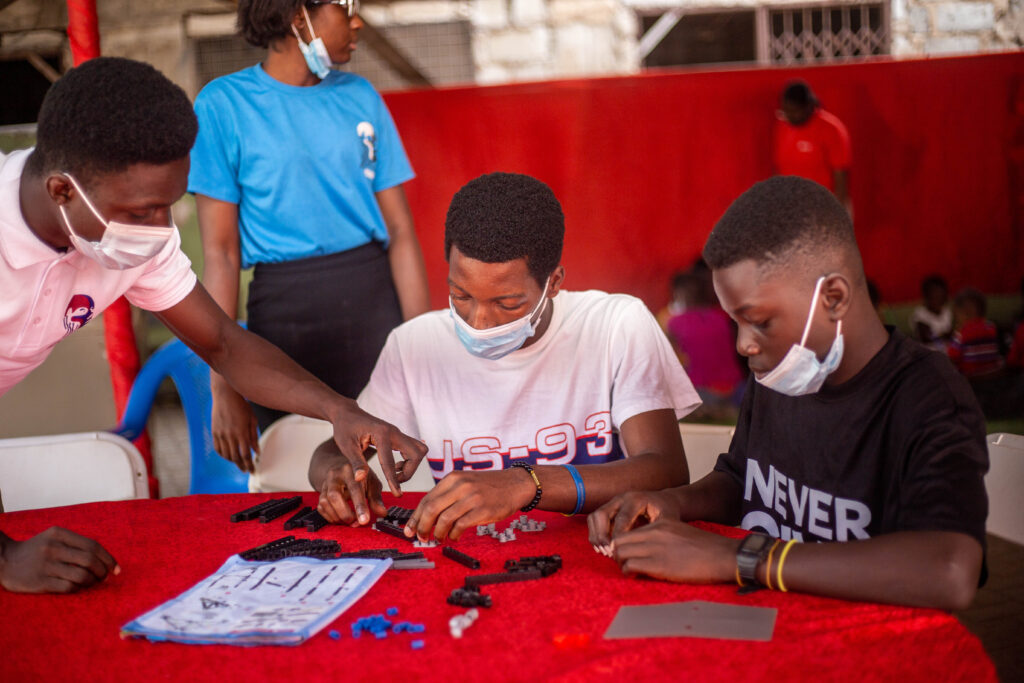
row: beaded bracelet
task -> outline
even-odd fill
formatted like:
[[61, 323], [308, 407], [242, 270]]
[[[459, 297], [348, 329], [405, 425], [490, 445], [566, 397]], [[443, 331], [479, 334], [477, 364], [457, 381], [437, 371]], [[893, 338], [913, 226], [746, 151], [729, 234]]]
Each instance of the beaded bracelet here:
[[533, 479], [536, 486], [536, 492], [534, 497], [530, 503], [520, 509], [523, 512], [528, 512], [534, 509], [539, 504], [542, 494], [542, 486], [532, 466], [524, 462], [515, 462], [510, 465], [510, 468], [519, 467], [525, 469]]

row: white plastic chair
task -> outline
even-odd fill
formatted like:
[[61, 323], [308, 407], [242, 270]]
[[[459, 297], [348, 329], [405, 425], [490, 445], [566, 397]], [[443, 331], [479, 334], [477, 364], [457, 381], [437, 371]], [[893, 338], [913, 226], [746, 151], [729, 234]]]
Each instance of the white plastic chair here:
[[1024, 489], [1024, 436], [1002, 433], [994, 433], [987, 436], [990, 468], [985, 478], [985, 484], [989, 500], [989, 512], [986, 527], [987, 532], [1024, 546], [1024, 506], [1021, 502], [1021, 496]]
[[104, 431], [17, 438], [0, 440], [0, 493], [6, 512], [102, 501], [111, 501], [148, 498], [147, 470], [141, 455], [132, 443], [122, 437]]
[[[260, 455], [256, 463], [256, 470], [249, 478], [249, 491], [256, 492], [307, 491], [313, 490], [308, 481], [308, 470], [313, 451], [324, 441], [333, 437], [332, 423], [292, 414], [275, 421], [260, 437]], [[412, 492], [428, 491], [435, 485], [428, 463], [424, 459], [411, 480], [402, 484], [402, 490]], [[370, 460], [370, 468], [386, 486], [386, 482], [377, 457]]]
[[688, 464], [691, 483], [699, 480], [712, 472], [720, 454], [728, 451], [735, 430], [735, 426], [727, 425], [723, 426], [692, 423], [680, 423], [679, 427]]

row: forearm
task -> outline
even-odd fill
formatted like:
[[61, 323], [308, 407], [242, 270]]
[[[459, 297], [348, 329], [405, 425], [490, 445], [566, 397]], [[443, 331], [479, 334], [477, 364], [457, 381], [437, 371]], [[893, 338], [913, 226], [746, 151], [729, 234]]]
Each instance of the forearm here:
[[[202, 282], [209, 295], [231, 320], [237, 320], [238, 309], [239, 278], [241, 262], [237, 205], [212, 199], [202, 195], [196, 195], [196, 202], [204, 260]], [[212, 385], [224, 387], [224, 381], [214, 373]]]
[[425, 264], [420, 246], [415, 234], [410, 229], [409, 234], [396, 235], [389, 246], [388, 255], [391, 272], [404, 320], [408, 320], [429, 310], [429, 296]]
[[837, 170], [833, 172], [833, 178], [835, 190], [835, 195], [839, 202], [850, 211], [851, 207], [848, 192], [848, 171], [844, 170]]
[[[223, 252], [207, 252], [204, 259], [203, 283], [211, 297], [230, 319], [236, 320], [238, 311], [238, 297], [239, 263]], [[211, 372], [211, 385], [215, 392], [230, 388], [225, 379], [218, 373]]]
[[[976, 591], [982, 556], [981, 546], [974, 538], [955, 532], [897, 532], [859, 541], [824, 543], [794, 543], [785, 558], [781, 576], [785, 589], [845, 599], [945, 609], [963, 609], [969, 605]], [[770, 579], [772, 587], [778, 589], [779, 562], [784, 546], [781, 542], [775, 549]], [[758, 566], [758, 577], [762, 585], [769, 585], [767, 561]]]
[[5, 534], [4, 532], [0, 531], [0, 580], [2, 580], [5, 575], [8, 563], [7, 558], [9, 549], [17, 542]]
[[388, 257], [393, 280], [400, 303], [403, 319], [408, 320], [429, 310], [429, 298], [425, 264], [409, 206], [402, 186], [398, 185], [378, 192], [376, 196], [385, 222], [389, 237]]
[[[591, 465], [578, 466], [577, 470], [583, 482], [585, 502], [580, 512], [590, 512], [620, 493], [635, 490], [657, 490], [676, 485], [687, 480], [686, 460], [657, 454], [641, 454], [613, 462]], [[534, 466], [544, 492], [538, 507], [545, 510], [564, 512], [573, 512], [577, 503], [577, 493], [574, 480], [565, 466]]]
[[742, 492], [738, 483], [725, 472], [713, 471], [706, 476], [693, 484], [678, 487], [667, 492], [672, 494], [679, 503], [681, 521], [705, 521], [728, 525], [736, 525], [740, 518]]
[[343, 465], [347, 461], [333, 441], [329, 440], [319, 445], [315, 450], [311, 459], [308, 474], [310, 484], [315, 491], [321, 491], [329, 470], [334, 467]]

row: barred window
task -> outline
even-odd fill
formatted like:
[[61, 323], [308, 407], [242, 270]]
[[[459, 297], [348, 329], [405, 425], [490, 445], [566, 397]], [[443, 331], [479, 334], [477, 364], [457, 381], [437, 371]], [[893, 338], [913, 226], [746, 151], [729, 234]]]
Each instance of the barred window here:
[[888, 6], [882, 3], [823, 5], [798, 7], [768, 8], [768, 31], [767, 44], [769, 61], [777, 63], [813, 62], [887, 54], [889, 50], [889, 29]]
[[697, 6], [677, 7], [661, 12], [640, 11], [638, 55], [644, 67], [736, 62], [751, 62], [783, 64], [823, 62], [888, 54], [890, 47], [890, 12], [888, 0], [869, 2], [835, 2], [830, 3], [800, 4], [761, 4], [750, 10], [727, 10]]

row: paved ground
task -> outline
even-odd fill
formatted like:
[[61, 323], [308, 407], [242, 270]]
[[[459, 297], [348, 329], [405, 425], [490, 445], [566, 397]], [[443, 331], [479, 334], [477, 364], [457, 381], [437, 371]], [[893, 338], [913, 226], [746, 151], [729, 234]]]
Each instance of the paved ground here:
[[[1024, 577], [1024, 547], [989, 535], [988, 559], [990, 574], [988, 584], [979, 591], [972, 607], [957, 614], [962, 623], [980, 638], [996, 666], [1001, 680], [1007, 683], [1024, 680]], [[154, 406], [149, 426], [153, 446], [156, 474], [160, 481], [162, 497], [186, 495], [189, 487], [189, 447], [186, 423], [180, 407], [172, 403]]]

